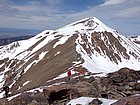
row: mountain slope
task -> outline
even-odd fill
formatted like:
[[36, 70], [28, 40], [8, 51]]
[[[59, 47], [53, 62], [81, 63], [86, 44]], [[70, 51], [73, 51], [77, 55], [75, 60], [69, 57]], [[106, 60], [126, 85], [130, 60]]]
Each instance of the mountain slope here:
[[29, 89], [41, 86], [46, 84], [46, 82], [55, 78], [62, 74], [65, 74], [68, 69], [72, 69], [75, 74], [77, 69], [82, 68], [85, 72], [89, 71], [93, 73], [100, 73], [104, 74], [115, 71], [123, 67], [127, 67], [132, 69], [139, 70], [140, 66], [140, 48], [132, 41], [125, 37], [121, 35], [116, 31], [108, 27], [95, 17], [90, 17], [92, 18], [87, 18], [73, 23], [61, 28], [57, 30], [46, 30], [32, 38], [27, 40], [15, 42], [5, 46], [0, 46], [0, 83], [1, 87], [4, 85], [9, 85], [11, 89], [12, 94], [23, 91]]
[[140, 36], [135, 36], [133, 37], [129, 37], [129, 40], [133, 41], [140, 49]]

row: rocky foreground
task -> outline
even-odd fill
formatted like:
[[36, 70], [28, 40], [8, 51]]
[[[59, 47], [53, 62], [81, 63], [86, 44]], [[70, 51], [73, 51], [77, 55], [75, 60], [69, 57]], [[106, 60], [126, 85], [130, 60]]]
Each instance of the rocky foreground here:
[[6, 99], [7, 98], [0, 99], [0, 105], [65, 105], [72, 99], [73, 99], [84, 96], [87, 97], [91, 97], [96, 98], [98, 99], [94, 99], [89, 105], [101, 105], [102, 103], [98, 98], [114, 99], [115, 99], [119, 100], [111, 105], [140, 105], [140, 71], [135, 71], [127, 68], [123, 68], [116, 72], [110, 73], [105, 77], [99, 77], [94, 75], [96, 74], [88, 73], [89, 74], [79, 76], [79, 74], [75, 74], [69, 82], [67, 78], [63, 78], [55, 80], [48, 82], [42, 86], [42, 91], [38, 89], [34, 89], [34, 91], [28, 91], [21, 93], [18, 94], [13, 97], [12, 96]]

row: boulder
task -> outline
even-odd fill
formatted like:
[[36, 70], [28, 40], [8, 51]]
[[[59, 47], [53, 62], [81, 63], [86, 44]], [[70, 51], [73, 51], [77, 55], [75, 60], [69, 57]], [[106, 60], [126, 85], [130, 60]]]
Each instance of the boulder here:
[[140, 105], [140, 95], [138, 96], [133, 96], [127, 97], [120, 99], [116, 102], [110, 105]]
[[93, 101], [88, 104], [91, 105], [101, 105], [102, 103], [103, 102], [98, 99], [93, 99]]
[[132, 69], [127, 68], [123, 68], [118, 71], [111, 73], [108, 74], [108, 77], [110, 81], [112, 84], [121, 83], [126, 84], [128, 82], [137, 82], [135, 81], [139, 80], [140, 76], [140, 71], [130, 70]]

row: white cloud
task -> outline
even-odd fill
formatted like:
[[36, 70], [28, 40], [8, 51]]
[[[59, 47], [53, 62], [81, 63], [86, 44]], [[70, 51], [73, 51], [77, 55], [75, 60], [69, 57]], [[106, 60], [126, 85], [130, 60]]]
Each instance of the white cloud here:
[[114, 5], [122, 3], [127, 0], [106, 0], [104, 4], [100, 5], [103, 6]]
[[118, 14], [116, 14], [117, 17], [126, 18], [139, 16], [140, 17], [139, 13], [140, 15], [140, 7], [138, 6], [136, 7], [132, 7], [121, 10], [120, 11]]
[[64, 0], [46, 0], [47, 5], [51, 7], [49, 8], [54, 8], [62, 3], [63, 3]]
[[25, 11], [23, 12], [29, 11], [33, 11], [38, 9], [34, 6], [32, 5], [28, 5], [30, 6], [12, 6], [12, 8], [17, 10], [20, 11]]

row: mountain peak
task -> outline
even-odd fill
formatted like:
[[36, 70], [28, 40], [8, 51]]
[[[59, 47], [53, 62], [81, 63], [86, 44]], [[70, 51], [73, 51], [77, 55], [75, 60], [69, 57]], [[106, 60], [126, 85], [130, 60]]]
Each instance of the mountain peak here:
[[75, 30], [73, 31], [82, 30], [93, 30], [97, 32], [106, 32], [104, 31], [110, 32], [114, 31], [114, 30], [106, 25], [97, 18], [95, 17], [90, 17], [83, 19], [72, 23], [64, 27], [64, 28], [73, 27], [71, 28]]
[[90, 18], [86, 18], [75, 22], [70, 25], [74, 26], [78, 24], [83, 24], [85, 26], [91, 27], [95, 25], [96, 23], [98, 26], [98, 22], [99, 20], [95, 17], [88, 17]]

